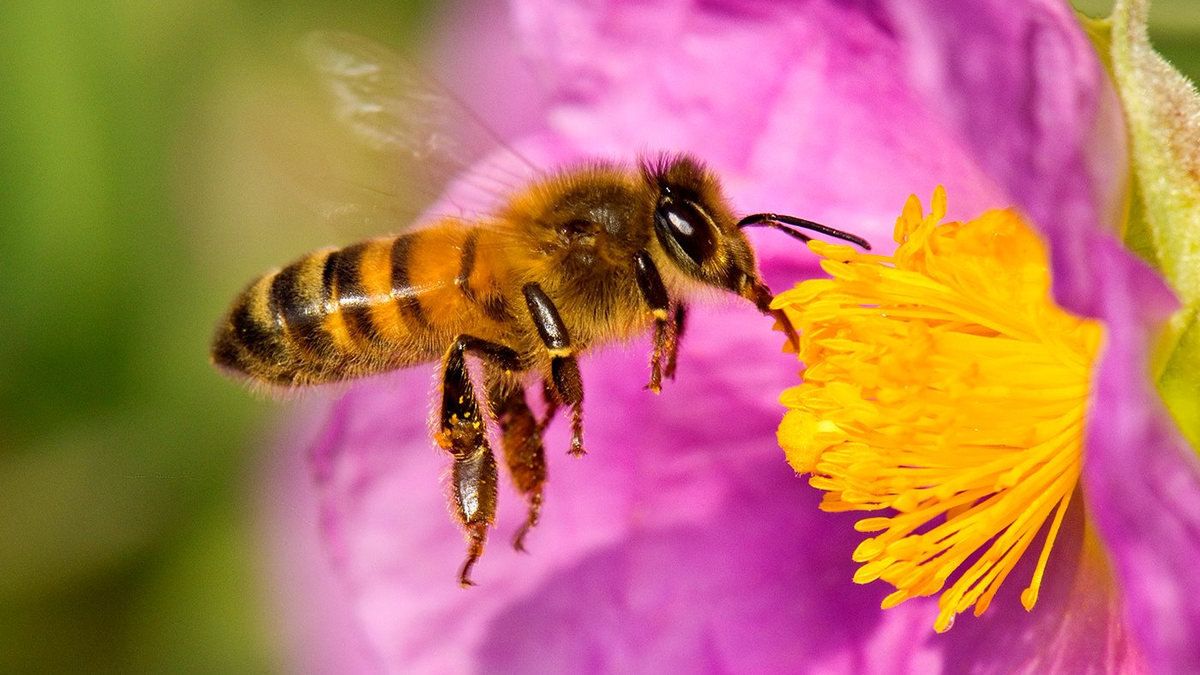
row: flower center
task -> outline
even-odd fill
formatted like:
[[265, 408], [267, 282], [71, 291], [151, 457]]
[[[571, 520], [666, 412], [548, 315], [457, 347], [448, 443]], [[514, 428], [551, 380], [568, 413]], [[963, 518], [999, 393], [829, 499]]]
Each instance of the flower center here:
[[1051, 302], [1045, 251], [1040, 241], [1013, 210], [989, 211], [969, 222], [939, 224], [946, 212], [946, 195], [939, 185], [927, 217], [916, 197], [910, 197], [895, 228], [896, 252], [891, 256], [861, 254], [845, 246], [811, 242], [831, 279], [809, 280], [775, 299], [801, 334], [799, 357], [805, 364], [803, 383], [784, 392], [780, 400], [789, 408], [779, 429], [779, 441], [794, 469], [811, 475], [810, 484], [826, 492], [821, 508], [828, 511], [890, 511], [890, 515], [860, 519], [855, 529], [878, 534], [861, 542], [852, 557], [862, 564], [853, 578], [860, 584], [882, 578], [897, 589], [882, 602], [885, 609], [912, 597], [941, 593], [935, 629], [947, 631], [956, 615], [973, 605], [976, 616], [987, 608], [999, 587], [1049, 521], [1031, 582], [1020, 597], [1027, 610], [1035, 604], [1047, 560], [1079, 476], [1091, 370], [1102, 336], [1100, 324], [1069, 315]]

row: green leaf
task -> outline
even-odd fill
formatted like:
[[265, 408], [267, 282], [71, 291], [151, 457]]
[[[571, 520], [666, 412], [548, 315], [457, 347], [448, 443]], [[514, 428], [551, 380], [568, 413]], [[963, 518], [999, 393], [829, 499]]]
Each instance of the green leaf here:
[[1174, 317], [1172, 333], [1179, 336], [1159, 378], [1158, 387], [1166, 402], [1169, 410], [1192, 447], [1200, 448], [1200, 361], [1197, 357], [1200, 352], [1200, 313], [1193, 309], [1180, 312]]
[[[1200, 381], [1200, 326], [1196, 320], [1200, 306], [1200, 96], [1192, 83], [1162, 58], [1151, 46], [1147, 30], [1149, 0], [1117, 0], [1109, 25], [1111, 72], [1126, 115], [1134, 177], [1133, 196], [1136, 201], [1124, 235], [1131, 247], [1158, 268], [1184, 305], [1170, 323], [1164, 344], [1168, 351], [1158, 358], [1163, 367], [1159, 375], [1159, 387], [1177, 421], [1194, 446], [1200, 441], [1200, 416], [1196, 383]], [[1104, 23], [1085, 24], [1095, 43], [1103, 45]]]

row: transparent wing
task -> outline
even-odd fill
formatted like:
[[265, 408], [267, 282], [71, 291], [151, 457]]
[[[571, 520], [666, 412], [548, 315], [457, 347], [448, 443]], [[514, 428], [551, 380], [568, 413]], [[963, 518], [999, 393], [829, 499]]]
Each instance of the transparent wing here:
[[[485, 212], [505, 195], [538, 173], [531, 163], [503, 143], [478, 116], [436, 80], [406, 58], [364, 37], [338, 32], [319, 32], [308, 36], [303, 49], [330, 98], [335, 119], [363, 145], [380, 154], [388, 166], [385, 186], [360, 185], [342, 186], [325, 210], [342, 215], [360, 210], [376, 213], [390, 211], [380, 206], [381, 197], [414, 195], [426, 203], [440, 198], [453, 182], [452, 207], [463, 217]], [[392, 212], [401, 213], [407, 209], [399, 207]]]

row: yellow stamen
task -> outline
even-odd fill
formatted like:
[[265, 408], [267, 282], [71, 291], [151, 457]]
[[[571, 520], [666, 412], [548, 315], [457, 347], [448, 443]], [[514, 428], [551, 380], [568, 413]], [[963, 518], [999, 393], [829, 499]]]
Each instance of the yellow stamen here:
[[936, 630], [947, 631], [956, 615], [973, 605], [977, 616], [987, 608], [1001, 584], [1049, 520], [1033, 578], [1020, 599], [1029, 610], [1036, 602], [1046, 563], [1080, 473], [1082, 445], [1091, 370], [1102, 336], [1100, 324], [1069, 315], [1051, 302], [1045, 248], [1014, 210], [989, 211], [972, 221], [940, 223], [946, 212], [945, 192], [939, 185], [927, 217], [915, 196], [908, 200], [894, 230], [898, 248], [892, 256], [861, 254], [846, 246], [810, 242], [832, 279], [807, 281], [777, 297], [772, 306], [783, 309], [800, 333], [799, 359], [805, 363], [802, 384], [784, 392], [780, 399], [789, 409], [779, 429], [779, 441], [795, 470], [810, 475], [810, 484], [826, 492], [821, 508], [828, 511], [893, 510], [892, 515], [860, 519], [855, 529], [878, 534], [862, 541], [852, 557], [862, 564], [854, 578], [859, 584], [881, 579], [898, 589], [883, 600], [885, 609], [912, 597], [940, 594]]

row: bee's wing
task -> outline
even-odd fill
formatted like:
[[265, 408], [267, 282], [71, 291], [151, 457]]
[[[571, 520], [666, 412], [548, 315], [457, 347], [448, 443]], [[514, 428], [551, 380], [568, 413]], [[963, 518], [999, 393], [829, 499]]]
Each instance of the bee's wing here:
[[[363, 145], [384, 157], [391, 166], [386, 185], [378, 187], [359, 185], [363, 199], [336, 197], [328, 207], [335, 212], [364, 208], [378, 212], [380, 197], [395, 196], [398, 203], [407, 194], [427, 203], [442, 196], [448, 186], [455, 185], [452, 207], [462, 216], [476, 215], [493, 207], [498, 199], [537, 174], [535, 167], [500, 140], [472, 110], [411, 61], [366, 38], [342, 32], [320, 32], [308, 36], [303, 48], [333, 103], [333, 116]], [[398, 205], [394, 212], [403, 213], [406, 209]]]

